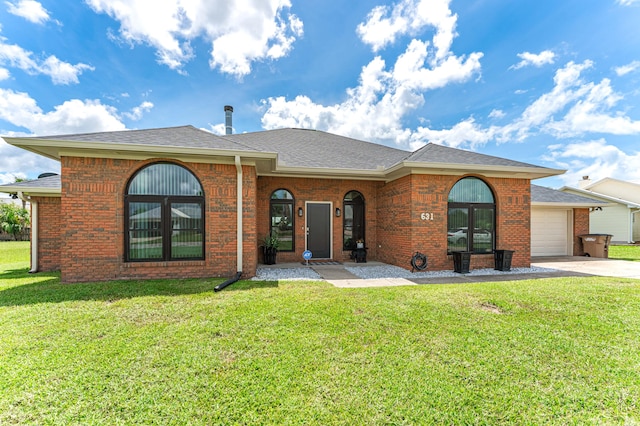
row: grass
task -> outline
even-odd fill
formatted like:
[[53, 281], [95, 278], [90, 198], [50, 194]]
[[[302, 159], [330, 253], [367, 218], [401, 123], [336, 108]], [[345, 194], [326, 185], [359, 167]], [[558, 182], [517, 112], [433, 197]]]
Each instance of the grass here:
[[61, 284], [57, 273], [28, 274], [28, 243], [0, 243], [0, 424], [545, 424], [637, 424], [640, 420], [640, 332], [640, 281], [609, 278], [570, 278], [461, 285], [435, 285], [366, 289], [338, 289], [322, 282], [260, 282], [242, 281], [216, 294], [212, 288], [222, 280], [184, 280], [132, 281], [80, 284]]
[[611, 245], [608, 250], [609, 254], [608, 253], [609, 258], [624, 260], [635, 261], [640, 261], [640, 245], [635, 245], [617, 246]]

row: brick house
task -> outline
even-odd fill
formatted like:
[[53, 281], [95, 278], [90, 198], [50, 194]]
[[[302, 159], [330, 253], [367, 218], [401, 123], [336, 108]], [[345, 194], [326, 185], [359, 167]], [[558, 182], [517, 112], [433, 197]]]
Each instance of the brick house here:
[[560, 174], [564, 171], [432, 144], [411, 152], [314, 130], [285, 129], [219, 136], [188, 126], [179, 127], [40, 137], [4, 137], [8, 143], [61, 162], [61, 175], [0, 187], [0, 191], [18, 192], [31, 202], [33, 219], [32, 271], [61, 270], [63, 282], [156, 278], [231, 276], [240, 270], [246, 278], [254, 275], [261, 258], [262, 239], [271, 233], [280, 239], [278, 262], [301, 262], [303, 250], [311, 250], [314, 258], [349, 261], [353, 250], [361, 240], [367, 248], [368, 258], [410, 269], [410, 259], [417, 250], [428, 256], [428, 270], [451, 270], [453, 251], [472, 251], [471, 268], [492, 267], [494, 249], [516, 250], [511, 264], [515, 267], [529, 267], [531, 252], [531, 180]]

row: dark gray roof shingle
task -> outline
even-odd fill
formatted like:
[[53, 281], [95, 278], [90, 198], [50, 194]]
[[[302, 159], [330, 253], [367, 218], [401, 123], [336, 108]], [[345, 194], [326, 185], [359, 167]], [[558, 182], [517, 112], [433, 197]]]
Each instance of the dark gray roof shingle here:
[[564, 192], [532, 184], [531, 187], [531, 196], [532, 202], [543, 203], [574, 204], [607, 204], [590, 198]]
[[274, 130], [223, 136], [226, 139], [239, 143], [257, 151], [274, 152], [278, 153], [279, 164], [291, 167], [326, 168], [340, 169], [375, 170], [380, 166], [387, 168], [397, 163], [407, 156], [410, 152], [374, 143], [363, 141], [316, 130], [286, 128]]
[[200, 148], [247, 151], [252, 151], [248, 147], [238, 144], [209, 132], [190, 126], [186, 126], [137, 130], [130, 130], [76, 134], [45, 136], [36, 137], [38, 139], [70, 141], [99, 142], [113, 144], [133, 144], [153, 146], [164, 146], [194, 148]]
[[444, 146], [432, 143], [428, 143], [423, 147], [411, 154], [406, 160], [412, 162], [442, 163], [447, 164], [487, 165], [494, 166], [527, 167], [540, 167], [534, 165], [479, 153]]

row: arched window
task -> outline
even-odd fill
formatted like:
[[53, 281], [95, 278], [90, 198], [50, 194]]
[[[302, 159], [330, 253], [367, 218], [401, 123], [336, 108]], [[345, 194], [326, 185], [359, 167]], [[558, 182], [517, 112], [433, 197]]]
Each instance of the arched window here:
[[365, 203], [363, 195], [357, 191], [350, 191], [345, 196], [343, 200], [343, 250], [352, 250], [357, 248], [357, 243], [360, 242], [364, 243], [365, 235]]
[[278, 189], [271, 194], [270, 205], [270, 235], [277, 237], [280, 241], [278, 251], [292, 251], [295, 249], [294, 226], [294, 199], [292, 193], [285, 189]]
[[454, 185], [449, 194], [448, 201], [448, 252], [467, 251], [477, 253], [492, 253], [495, 247], [495, 201], [493, 193], [487, 184], [480, 179], [473, 177], [468, 177], [460, 180]]
[[128, 183], [125, 198], [125, 261], [150, 261], [193, 260], [204, 259], [204, 199], [202, 187], [197, 178], [188, 170], [180, 165], [169, 163], [155, 163], [138, 170]]

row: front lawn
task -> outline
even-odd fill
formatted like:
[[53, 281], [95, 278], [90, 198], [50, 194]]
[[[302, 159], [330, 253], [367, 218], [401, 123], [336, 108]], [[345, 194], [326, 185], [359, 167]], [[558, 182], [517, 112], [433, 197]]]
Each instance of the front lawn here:
[[57, 273], [28, 275], [28, 243], [0, 243], [0, 424], [507, 424], [637, 424], [640, 420], [640, 281], [609, 278], [571, 278], [459, 285], [429, 285], [387, 288], [337, 289], [323, 282], [239, 282], [216, 294], [212, 289], [221, 279], [136, 281], [83, 284], [61, 284]]
[[618, 246], [610, 245], [608, 249], [608, 257], [614, 259], [626, 260], [633, 261], [640, 261], [640, 245], [623, 245]]

